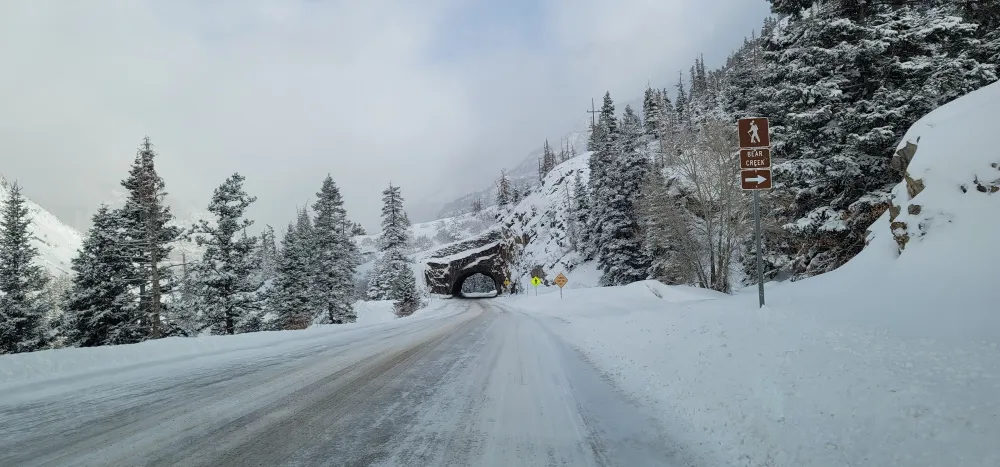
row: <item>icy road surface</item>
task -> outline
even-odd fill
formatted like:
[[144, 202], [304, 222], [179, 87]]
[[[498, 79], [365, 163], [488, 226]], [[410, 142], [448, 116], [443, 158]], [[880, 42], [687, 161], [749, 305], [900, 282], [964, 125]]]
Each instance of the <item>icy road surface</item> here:
[[544, 319], [513, 310], [499, 300], [455, 300], [453, 312], [432, 319], [396, 321], [346, 339], [335, 334], [319, 339], [244, 351], [198, 363], [173, 362], [59, 383], [70, 391], [28, 385], [0, 395], [0, 466], [139, 466], [143, 465], [212, 466], [656, 466], [682, 465], [657, 423], [619, 394], [591, 365], [547, 330]]

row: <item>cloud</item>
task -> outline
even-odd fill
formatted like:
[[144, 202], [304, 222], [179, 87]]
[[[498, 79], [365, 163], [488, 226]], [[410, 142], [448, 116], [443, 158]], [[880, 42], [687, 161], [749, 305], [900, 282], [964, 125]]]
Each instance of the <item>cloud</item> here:
[[[293, 217], [295, 207], [311, 202], [326, 172], [332, 175], [344, 194], [350, 216], [370, 227], [377, 226], [381, 189], [390, 182], [401, 185], [414, 210], [429, 212], [434, 203], [488, 181], [501, 167], [512, 165], [545, 137], [555, 140], [584, 114], [582, 110], [605, 90], [634, 99], [648, 80], [658, 84], [689, 64], [698, 50], [720, 59], [762, 20], [767, 2], [750, 2], [735, 8], [722, 0], [644, 1], [553, 0], [549, 1], [422, 0], [308, 1], [276, 0], [102, 0], [82, 3], [57, 0], [0, 1], [0, 113], [0, 173], [20, 180], [29, 196], [69, 223], [83, 228], [100, 202], [109, 200], [127, 171], [143, 135], [150, 135], [160, 154], [158, 164], [179, 215], [205, 207], [213, 189], [235, 170], [247, 176], [247, 190], [260, 198], [250, 214], [260, 222], [281, 226]], [[738, 24], [740, 11], [754, 17]]]

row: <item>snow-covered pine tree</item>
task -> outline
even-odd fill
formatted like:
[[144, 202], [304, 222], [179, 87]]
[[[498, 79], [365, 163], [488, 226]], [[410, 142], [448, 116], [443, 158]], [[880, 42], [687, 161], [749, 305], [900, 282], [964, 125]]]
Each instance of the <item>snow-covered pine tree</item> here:
[[394, 248], [404, 249], [408, 243], [410, 238], [409, 221], [405, 213], [403, 204], [404, 200], [399, 186], [394, 186], [390, 184], [383, 192], [383, 206], [381, 211], [382, 225], [382, 231], [378, 240], [378, 244], [381, 251], [387, 251]]
[[368, 234], [361, 224], [357, 222], [352, 222], [350, 229], [350, 236], [363, 236]]
[[315, 217], [313, 225], [313, 235], [314, 261], [312, 267], [314, 306], [315, 310], [324, 315], [324, 320], [332, 324], [351, 323], [357, 321], [353, 306], [354, 276], [360, 256], [353, 241], [341, 227], [346, 217], [346, 212], [341, 194], [331, 176], [327, 174], [313, 206]]
[[166, 194], [164, 181], [156, 171], [154, 162], [156, 154], [148, 136], [143, 139], [128, 176], [121, 184], [128, 191], [125, 203], [116, 215], [124, 220], [124, 228], [122, 237], [123, 245], [136, 267], [136, 273], [130, 283], [139, 290], [139, 309], [142, 314], [147, 335], [151, 338], [163, 337], [162, 316], [165, 306], [163, 299], [169, 292], [171, 272], [162, 266], [172, 250], [171, 243], [177, 240], [181, 232], [180, 228], [167, 224], [174, 218], [165, 202]]
[[394, 249], [385, 253], [389, 256], [387, 263], [387, 269], [391, 272], [390, 281], [392, 293], [391, 299], [395, 300], [394, 306], [397, 316], [408, 316], [420, 308], [421, 302], [417, 289], [414, 275], [410, 266], [411, 262], [404, 252], [398, 249]]
[[44, 270], [34, 261], [38, 254], [37, 250], [31, 243], [32, 236], [29, 228], [31, 221], [29, 211], [18, 183], [14, 182], [9, 188], [9, 196], [3, 202], [0, 214], [0, 290], [0, 354], [27, 352], [45, 349], [48, 343], [44, 318], [47, 312], [41, 294], [49, 279]]
[[483, 208], [483, 204], [482, 199], [477, 197], [477, 198], [472, 201], [471, 206], [471, 210], [474, 214], [478, 214], [482, 212]]
[[540, 180], [552, 170], [557, 164], [556, 156], [547, 139], [544, 141]]
[[497, 182], [495, 198], [496, 200], [496, 204], [501, 208], [509, 206], [512, 200], [512, 187], [505, 169], [501, 172], [501, 176]]
[[643, 104], [644, 127], [647, 135], [653, 139], [659, 139], [662, 131], [663, 105], [663, 97], [657, 89], [647, 86], [644, 97]]
[[581, 172], [577, 171], [574, 176], [573, 189], [573, 209], [571, 213], [577, 233], [576, 248], [584, 259], [592, 259], [595, 254], [587, 223], [590, 218], [590, 198], [587, 191], [587, 184], [583, 182]]
[[604, 204], [598, 248], [598, 263], [604, 273], [601, 280], [603, 285], [622, 285], [645, 279], [648, 273], [650, 261], [642, 247], [642, 237], [636, 205], [639, 199], [640, 186], [648, 171], [648, 158], [643, 150], [643, 128], [639, 118], [630, 106], [626, 106], [621, 119], [619, 137], [614, 148], [617, 153], [605, 170], [606, 184], [603, 190], [608, 194], [602, 199]]
[[134, 266], [126, 252], [120, 238], [124, 230], [124, 220], [119, 216], [120, 212], [110, 210], [107, 205], [101, 205], [92, 218], [92, 225], [77, 255], [72, 261], [72, 268], [75, 273], [72, 279], [72, 287], [68, 294], [63, 333], [67, 345], [83, 347], [128, 344], [141, 342], [145, 335], [134, 289], [130, 286], [130, 278], [134, 277]]
[[286, 233], [282, 241], [276, 272], [276, 276], [269, 295], [270, 307], [277, 314], [273, 328], [278, 330], [305, 329], [312, 322], [311, 303], [311, 272], [309, 259], [311, 254], [308, 243], [311, 224], [308, 215], [303, 215], [303, 211], [299, 211], [297, 223], [289, 223]]
[[215, 334], [230, 334], [260, 330], [259, 319], [262, 307], [260, 291], [264, 281], [253, 273], [259, 268], [259, 257], [255, 254], [258, 238], [246, 236], [245, 229], [254, 223], [244, 217], [246, 209], [257, 199], [243, 190], [244, 177], [236, 172], [216, 189], [207, 210], [215, 216], [214, 223], [204, 220], [192, 228], [192, 232], [198, 234], [197, 243], [206, 249], [201, 261], [196, 267], [198, 282], [197, 290], [199, 294], [205, 320]]
[[[690, 262], [680, 256], [683, 239], [674, 234], [678, 230], [686, 230], [686, 220], [678, 207], [678, 202], [670, 197], [671, 184], [659, 170], [650, 170], [647, 175], [640, 192], [641, 196], [637, 208], [643, 235], [643, 247], [645, 254], [650, 260], [649, 277], [671, 285], [689, 284], [692, 278], [689, 267]], [[688, 245], [683, 245], [689, 251], [696, 251]]]
[[409, 222], [404, 210], [400, 187], [391, 185], [383, 191], [383, 206], [381, 211], [382, 225], [382, 232], [378, 240], [379, 249], [383, 254], [375, 263], [367, 295], [370, 300], [398, 300], [402, 292], [395, 287], [399, 286], [399, 276], [403, 271], [412, 276], [412, 271], [405, 253], [410, 241]]
[[599, 257], [600, 252], [597, 248], [598, 244], [602, 238], [602, 227], [606, 219], [608, 201], [613, 194], [612, 189], [612, 167], [618, 151], [618, 126], [613, 102], [609, 92], [605, 94], [598, 122], [598, 132], [602, 137], [601, 142], [592, 153], [589, 160], [589, 175], [587, 191], [590, 197], [588, 205], [589, 209], [589, 215], [586, 224], [587, 238], [591, 240], [588, 258]]
[[277, 242], [274, 230], [272, 226], [266, 224], [260, 235], [260, 239], [258, 246], [255, 250], [259, 267], [256, 273], [258, 279], [265, 282], [273, 279], [276, 273], [278, 258]]

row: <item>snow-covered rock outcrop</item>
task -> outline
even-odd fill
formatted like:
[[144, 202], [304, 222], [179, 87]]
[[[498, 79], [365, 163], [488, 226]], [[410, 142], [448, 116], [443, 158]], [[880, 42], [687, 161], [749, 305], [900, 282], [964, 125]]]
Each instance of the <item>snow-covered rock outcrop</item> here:
[[1000, 151], [995, 140], [997, 121], [996, 110], [1000, 103], [1000, 82], [980, 89], [941, 107], [922, 118], [909, 129], [899, 147], [892, 165], [903, 173], [904, 180], [893, 189], [890, 213], [891, 229], [901, 252], [927, 236], [961, 236], [984, 247], [996, 241], [1000, 218]]

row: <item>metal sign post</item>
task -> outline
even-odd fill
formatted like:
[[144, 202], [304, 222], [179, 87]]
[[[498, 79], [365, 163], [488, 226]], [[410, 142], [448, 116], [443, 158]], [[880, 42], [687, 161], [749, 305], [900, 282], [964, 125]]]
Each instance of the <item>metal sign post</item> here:
[[568, 283], [568, 279], [563, 273], [559, 273], [553, 281], [559, 286], [560, 290], [560, 297], [562, 300], [563, 296], [562, 289]]
[[768, 118], [739, 118], [738, 127], [740, 150], [740, 183], [743, 190], [753, 191], [753, 210], [755, 229], [755, 242], [756, 252], [759, 307], [763, 307], [765, 303], [763, 270], [760, 207], [760, 191], [772, 189], [771, 161]]

